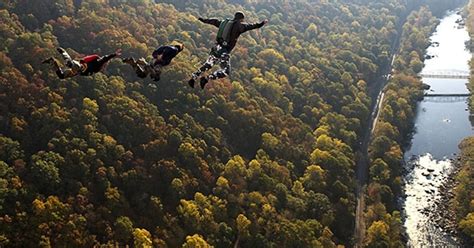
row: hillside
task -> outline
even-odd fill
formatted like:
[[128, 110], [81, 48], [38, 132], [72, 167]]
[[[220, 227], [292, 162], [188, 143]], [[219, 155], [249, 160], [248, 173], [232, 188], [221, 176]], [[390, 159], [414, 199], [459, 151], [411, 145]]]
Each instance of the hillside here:
[[[382, 69], [390, 64], [391, 46], [397, 34], [396, 24], [408, 8], [402, 0], [271, 1], [223, 0], [183, 1], [119, 0], [9, 0], [0, 2], [0, 247], [80, 247], [130, 245], [137, 247], [207, 247], [332, 247], [351, 244], [355, 209], [355, 154], [369, 118], [370, 91], [380, 78]], [[93, 53], [108, 54], [121, 47], [124, 56], [147, 57], [157, 46], [181, 41], [186, 48], [163, 73], [161, 81], [155, 85], [148, 79], [138, 79], [132, 69], [118, 59], [112, 61], [104, 72], [93, 76], [59, 80], [49, 66], [40, 63], [49, 56], [57, 56], [56, 47], [65, 47], [74, 58]], [[191, 74], [206, 58], [215, 38], [216, 28], [198, 22], [198, 17], [231, 18], [236, 10], [245, 11], [248, 22], [271, 21], [264, 29], [243, 34], [233, 52], [231, 78], [208, 83], [205, 90], [192, 89], [186, 85]]]

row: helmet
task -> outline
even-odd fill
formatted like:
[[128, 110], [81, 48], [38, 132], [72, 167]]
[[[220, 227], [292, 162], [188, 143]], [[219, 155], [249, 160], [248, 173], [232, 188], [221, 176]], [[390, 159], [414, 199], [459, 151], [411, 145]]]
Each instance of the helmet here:
[[179, 51], [182, 51], [184, 49], [184, 45], [180, 43], [178, 43], [174, 45], [177, 49], [178, 48]]
[[236, 20], [241, 20], [245, 18], [244, 14], [242, 13], [244, 12], [239, 11], [235, 13], [234, 18]]

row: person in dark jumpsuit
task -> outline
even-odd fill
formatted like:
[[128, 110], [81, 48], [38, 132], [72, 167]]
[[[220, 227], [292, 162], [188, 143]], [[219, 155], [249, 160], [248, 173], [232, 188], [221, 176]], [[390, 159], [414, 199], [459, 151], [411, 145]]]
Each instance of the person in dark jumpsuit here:
[[155, 81], [159, 81], [161, 73], [161, 68], [170, 64], [173, 58], [177, 56], [184, 48], [184, 45], [181, 44], [173, 45], [162, 46], [156, 49], [152, 54], [153, 59], [149, 63], [143, 58], [136, 60], [133, 58], [126, 58], [122, 60], [125, 63], [132, 65], [138, 77], [145, 78], [149, 75]]

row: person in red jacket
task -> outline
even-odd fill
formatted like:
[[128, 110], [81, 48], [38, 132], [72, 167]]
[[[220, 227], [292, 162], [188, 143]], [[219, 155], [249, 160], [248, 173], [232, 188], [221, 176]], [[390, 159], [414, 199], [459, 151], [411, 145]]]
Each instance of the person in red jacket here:
[[232, 20], [228, 19], [224, 20], [198, 18], [201, 22], [212, 25], [219, 28], [216, 39], [216, 44], [212, 49], [209, 57], [205, 63], [197, 71], [192, 74], [192, 78], [187, 82], [193, 89], [196, 81], [196, 80], [201, 74], [212, 68], [213, 64], [220, 63], [221, 68], [208, 76], [200, 78], [200, 85], [202, 89], [211, 80], [227, 77], [230, 72], [230, 54], [235, 46], [240, 35], [250, 30], [260, 28], [267, 24], [269, 20], [265, 20], [259, 23], [249, 24], [243, 22], [245, 17], [242, 12], [237, 12]]
[[121, 56], [121, 49], [117, 49], [114, 53], [103, 56], [100, 56], [96, 54], [88, 55], [78, 60], [72, 59], [70, 55], [62, 48], [60, 47], [56, 49], [61, 55], [66, 64], [66, 68], [61, 68], [59, 61], [52, 57], [45, 60], [41, 63], [47, 64], [51, 64], [54, 68], [58, 77], [62, 79], [73, 77], [78, 75], [85, 76], [89, 76], [96, 73], [100, 72], [111, 59], [117, 56]]

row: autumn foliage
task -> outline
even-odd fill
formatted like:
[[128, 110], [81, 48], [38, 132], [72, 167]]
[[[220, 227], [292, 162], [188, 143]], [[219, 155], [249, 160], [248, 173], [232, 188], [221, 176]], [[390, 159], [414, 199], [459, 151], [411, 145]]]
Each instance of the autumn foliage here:
[[[166, 247], [332, 247], [351, 244], [355, 209], [355, 153], [370, 115], [370, 90], [380, 77], [382, 68], [390, 63], [391, 45], [397, 34], [396, 26], [404, 12], [411, 8], [402, 0], [278, 1], [216, 0], [191, 1], [111, 0], [9, 0], [0, 2], [0, 247], [91, 247], [95, 246]], [[93, 53], [105, 54], [123, 48], [123, 56], [148, 57], [157, 46], [182, 41], [186, 48], [163, 73], [161, 81], [154, 87], [150, 81], [137, 79], [132, 68], [114, 59], [103, 72], [93, 76], [59, 80], [49, 66], [40, 63], [44, 58], [58, 55], [55, 48], [62, 45], [74, 58]], [[244, 10], [249, 22], [270, 19], [270, 24], [261, 30], [243, 35], [233, 53], [231, 78], [224, 80], [211, 82], [204, 91], [188, 88], [186, 80], [207, 56], [216, 32], [215, 28], [198, 22], [197, 17], [232, 17], [235, 10]], [[414, 98], [407, 92], [417, 87], [417, 81], [408, 74], [395, 77], [407, 93], [406, 97], [390, 103], [383, 115], [387, 123], [390, 115], [403, 118], [376, 131], [381, 134], [393, 136], [391, 141], [378, 140], [384, 149], [371, 172], [387, 197], [397, 191], [397, 185], [390, 182], [397, 178], [396, 171], [387, 173], [383, 170], [402, 155], [395, 141], [412, 114], [410, 107]], [[379, 217], [369, 229], [370, 237], [379, 237], [396, 226], [397, 215]], [[418, 71], [420, 55], [410, 54], [410, 63], [400, 63], [400, 70]], [[431, 24], [427, 10], [422, 12], [406, 27]]]

